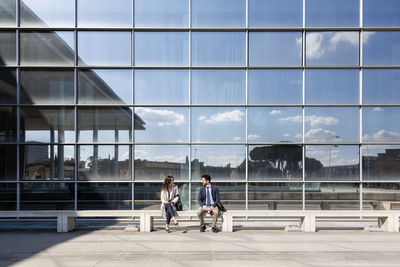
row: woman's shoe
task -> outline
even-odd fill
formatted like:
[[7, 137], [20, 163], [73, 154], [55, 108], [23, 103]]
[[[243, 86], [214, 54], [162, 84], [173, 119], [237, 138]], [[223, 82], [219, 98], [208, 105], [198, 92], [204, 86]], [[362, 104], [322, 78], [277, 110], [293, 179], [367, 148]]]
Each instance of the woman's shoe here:
[[176, 226], [178, 226], [179, 223], [177, 222], [173, 224]]
[[164, 230], [168, 233], [171, 233], [171, 230], [167, 229]]

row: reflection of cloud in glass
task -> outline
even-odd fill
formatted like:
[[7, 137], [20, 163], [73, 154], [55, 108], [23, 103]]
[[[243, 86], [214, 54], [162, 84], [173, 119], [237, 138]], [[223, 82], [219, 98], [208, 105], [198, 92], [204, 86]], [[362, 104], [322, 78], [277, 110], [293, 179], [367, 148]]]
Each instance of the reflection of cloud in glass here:
[[359, 41], [358, 32], [323, 32], [325, 33], [319, 32], [307, 33], [307, 40], [306, 51], [308, 59], [318, 59], [323, 57], [326, 52], [330, 51], [334, 51], [337, 49], [337, 45], [342, 42], [347, 43], [353, 46], [357, 46]]
[[248, 136], [248, 140], [255, 140], [261, 137], [257, 134], [251, 134], [249, 135]]
[[184, 116], [183, 114], [179, 114], [171, 110], [162, 109], [140, 108], [136, 108], [136, 113], [146, 121], [146, 124], [151, 125], [164, 126], [168, 126], [172, 125], [176, 126], [180, 125], [184, 123]]
[[281, 111], [279, 110], [273, 110], [268, 113], [271, 115], [276, 115], [281, 114]]
[[400, 141], [400, 134], [399, 132], [384, 130], [386, 129], [382, 129], [372, 135], [366, 134], [363, 137], [363, 141], [366, 142], [383, 142]]
[[378, 112], [381, 111], [385, 111], [382, 109], [383, 108], [377, 107], [372, 110]]
[[242, 117], [246, 114], [240, 110], [237, 109], [235, 110], [224, 112], [219, 112], [214, 114], [207, 118], [207, 116], [199, 116], [199, 120], [209, 124], [215, 124], [229, 122], [238, 122], [242, 120]]
[[[312, 127], [318, 127], [324, 125], [333, 125], [338, 124], [339, 120], [337, 118], [330, 116], [321, 116], [311, 115], [305, 117], [305, 122], [309, 122]], [[302, 116], [300, 115], [296, 116], [293, 116], [281, 118], [278, 120], [283, 121], [297, 122], [300, 123], [302, 122]]]
[[[321, 128], [317, 128], [315, 129], [311, 129], [305, 134], [305, 138], [310, 142], [326, 142], [339, 141], [343, 141], [337, 136], [336, 132]], [[301, 138], [301, 134], [299, 134], [295, 137], [300, 138]]]
[[324, 167], [330, 166], [334, 166], [353, 165], [359, 163], [358, 147], [350, 146], [337, 146], [332, 145], [328, 146], [307, 146], [306, 157], [310, 158], [314, 158], [321, 162]]

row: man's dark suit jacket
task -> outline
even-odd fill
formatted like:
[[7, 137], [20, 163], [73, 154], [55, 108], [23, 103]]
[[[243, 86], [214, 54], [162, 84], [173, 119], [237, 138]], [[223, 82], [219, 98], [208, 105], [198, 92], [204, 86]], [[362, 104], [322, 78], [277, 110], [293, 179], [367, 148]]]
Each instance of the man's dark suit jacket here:
[[[198, 197], [198, 202], [201, 208], [202, 207], [206, 205], [206, 186], [202, 186], [200, 189]], [[221, 202], [220, 201], [220, 197], [218, 188], [212, 184], [211, 185], [211, 194], [214, 201], [213, 207], [216, 207], [217, 203]]]

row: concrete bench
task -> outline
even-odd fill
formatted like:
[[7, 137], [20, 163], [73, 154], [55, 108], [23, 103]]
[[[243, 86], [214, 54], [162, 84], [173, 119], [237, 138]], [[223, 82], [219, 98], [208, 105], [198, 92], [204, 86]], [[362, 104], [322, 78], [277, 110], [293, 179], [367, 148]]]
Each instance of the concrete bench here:
[[399, 220], [400, 212], [392, 211], [378, 211], [372, 210], [364, 211], [342, 210], [344, 211], [330, 210], [322, 210], [318, 211], [312, 210], [308, 211], [300, 210], [249, 210], [245, 211], [239, 210], [232, 210], [226, 212], [224, 219], [225, 221], [224, 225], [225, 225], [224, 231], [229, 232], [233, 232], [233, 222], [235, 217], [271, 217], [299, 218], [299, 228], [305, 232], [316, 232], [316, 218], [329, 218], [368, 217], [378, 218], [378, 225], [383, 231], [392, 232], [399, 232]]

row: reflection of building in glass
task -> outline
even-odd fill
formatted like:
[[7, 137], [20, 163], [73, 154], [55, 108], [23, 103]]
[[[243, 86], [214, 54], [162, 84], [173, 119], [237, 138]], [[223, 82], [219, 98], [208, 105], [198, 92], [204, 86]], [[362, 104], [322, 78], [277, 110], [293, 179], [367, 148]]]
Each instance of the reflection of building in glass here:
[[385, 149], [383, 153], [379, 153], [375, 156], [362, 156], [363, 164], [363, 168], [365, 179], [375, 179], [379, 180], [394, 179], [398, 178], [400, 175], [400, 149]]

